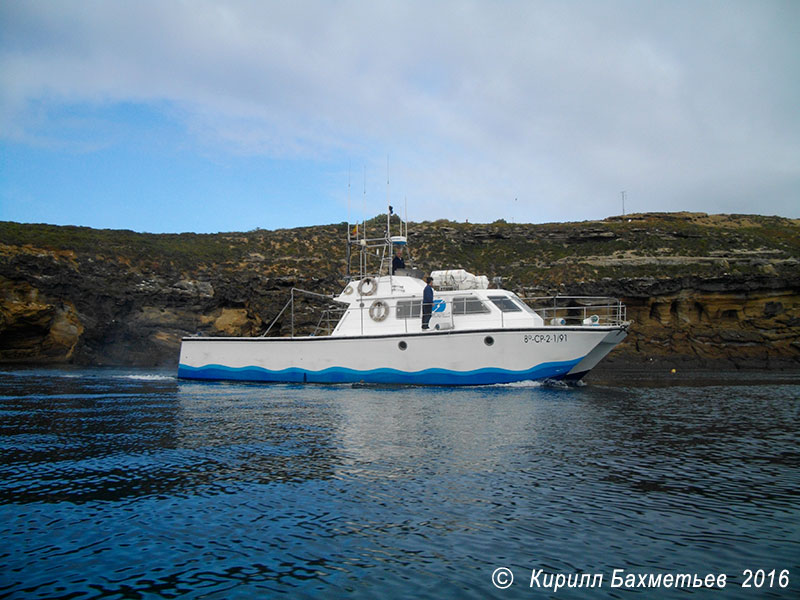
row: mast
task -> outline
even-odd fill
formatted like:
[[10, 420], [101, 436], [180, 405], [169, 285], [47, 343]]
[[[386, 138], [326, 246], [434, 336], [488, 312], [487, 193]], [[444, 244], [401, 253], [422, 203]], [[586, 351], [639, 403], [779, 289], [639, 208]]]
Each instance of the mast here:
[[[383, 255], [381, 258], [379, 269], [379, 274], [381, 276], [384, 264], [386, 264], [387, 275], [391, 276], [392, 274], [391, 262], [393, 257], [393, 246], [391, 240], [391, 216], [393, 211], [390, 202], [390, 187], [389, 164], [389, 157], [387, 153], [386, 178], [387, 176], [386, 193], [387, 215], [387, 221], [385, 234], [386, 242], [383, 248]], [[387, 248], [388, 250], [388, 258], [387, 255]]]
[[[347, 277], [348, 281], [384, 275], [392, 275], [391, 267], [395, 246], [406, 247], [408, 226], [399, 210], [395, 211], [393, 206], [389, 204], [390, 198], [390, 177], [388, 171], [388, 157], [387, 160], [387, 188], [386, 195], [387, 205], [386, 226], [384, 231], [376, 233], [374, 237], [368, 237], [366, 225], [366, 164], [363, 169], [363, 213], [361, 222], [356, 218], [355, 228], [350, 230], [350, 205], [352, 190], [352, 179], [350, 171], [348, 175], [348, 190]], [[397, 214], [399, 225], [399, 232], [392, 232], [392, 217]], [[352, 265], [353, 254], [358, 254], [359, 263], [357, 273]], [[353, 246], [358, 246], [357, 252], [353, 251]], [[405, 209], [407, 214], [407, 198]]]
[[347, 226], [346, 263], [346, 280], [349, 282], [351, 274], [351, 243], [350, 218], [351, 181], [351, 164], [349, 161], [348, 168], [348, 182], [347, 205]]
[[359, 254], [360, 258], [360, 278], [364, 278], [366, 275], [366, 256], [365, 252], [366, 246], [366, 171], [366, 165], [364, 165], [363, 198], [362, 227], [361, 234], [362, 238], [359, 242], [360, 246], [361, 246]]

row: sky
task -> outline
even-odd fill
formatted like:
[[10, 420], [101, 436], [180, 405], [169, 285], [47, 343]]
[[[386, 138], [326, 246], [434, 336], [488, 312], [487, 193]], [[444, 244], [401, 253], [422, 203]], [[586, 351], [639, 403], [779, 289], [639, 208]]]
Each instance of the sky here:
[[155, 232], [248, 231], [356, 221], [386, 212], [387, 201], [412, 221], [437, 220], [532, 223], [595, 220], [620, 214], [624, 212], [675, 211], [764, 214], [800, 218], [800, 2], [793, 0], [520, 0], [294, 1], [244, 0], [3, 0], [0, 4], [0, 220]]

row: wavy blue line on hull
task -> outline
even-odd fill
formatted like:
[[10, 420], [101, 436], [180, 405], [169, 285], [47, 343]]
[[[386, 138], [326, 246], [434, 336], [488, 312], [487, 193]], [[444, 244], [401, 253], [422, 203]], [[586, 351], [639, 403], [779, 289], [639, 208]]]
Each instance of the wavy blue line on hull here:
[[527, 370], [515, 371], [497, 368], [487, 368], [464, 372], [441, 369], [430, 369], [414, 372], [406, 372], [395, 369], [385, 368], [363, 371], [339, 367], [334, 367], [318, 371], [311, 371], [299, 368], [292, 368], [274, 371], [255, 366], [235, 368], [218, 365], [208, 365], [201, 367], [193, 367], [181, 364], [178, 369], [178, 378], [190, 379], [314, 383], [352, 383], [356, 382], [431, 385], [481, 385], [531, 380], [562, 379], [581, 359], [569, 361], [544, 363]]

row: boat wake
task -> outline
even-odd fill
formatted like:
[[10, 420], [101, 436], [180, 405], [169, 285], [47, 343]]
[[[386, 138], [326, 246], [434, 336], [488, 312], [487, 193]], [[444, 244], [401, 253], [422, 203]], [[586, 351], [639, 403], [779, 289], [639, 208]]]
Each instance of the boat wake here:
[[485, 387], [507, 388], [537, 388], [560, 389], [572, 389], [578, 387], [582, 387], [587, 384], [581, 380], [575, 381], [570, 381], [551, 379], [543, 379], [545, 380], [531, 381], [532, 380], [514, 382], [493, 384]]
[[503, 383], [490, 384], [484, 387], [503, 388], [540, 388], [545, 386], [545, 381], [533, 381], [529, 380], [527, 381], [522, 381]]
[[176, 377], [171, 375], [151, 374], [126, 374], [124, 375], [116, 375], [112, 378], [117, 379], [131, 380], [138, 381], [169, 381], [176, 380]]

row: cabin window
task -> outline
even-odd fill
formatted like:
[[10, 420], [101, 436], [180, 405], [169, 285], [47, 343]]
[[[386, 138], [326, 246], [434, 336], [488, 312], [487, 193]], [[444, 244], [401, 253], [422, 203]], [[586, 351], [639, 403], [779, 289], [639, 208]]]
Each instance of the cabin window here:
[[461, 296], [453, 298], [452, 305], [452, 311], [454, 315], [478, 314], [490, 312], [489, 308], [478, 298], [474, 296]]
[[406, 300], [404, 301], [398, 301], [396, 307], [396, 318], [398, 319], [421, 318], [421, 300]]
[[506, 296], [488, 296], [489, 300], [503, 312], [521, 312], [522, 308], [518, 305], [510, 298]]
[[533, 315], [537, 315], [537, 313], [520, 298], [516, 295], [512, 293], [512, 297], [515, 303], [517, 303], [524, 311], [529, 313]]

